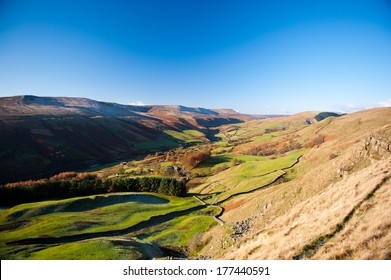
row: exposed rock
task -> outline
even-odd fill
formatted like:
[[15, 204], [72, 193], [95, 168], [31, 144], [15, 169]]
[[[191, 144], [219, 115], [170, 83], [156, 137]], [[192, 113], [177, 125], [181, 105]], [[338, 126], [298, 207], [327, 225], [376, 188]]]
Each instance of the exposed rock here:
[[391, 141], [389, 137], [385, 137], [382, 135], [377, 134], [377, 135], [370, 136], [370, 137], [366, 139], [364, 146], [364, 148], [368, 156], [375, 159], [383, 159], [389, 156], [390, 156], [391, 148]]
[[232, 233], [229, 237], [227, 241], [227, 242], [232, 241], [236, 242], [238, 240], [242, 238], [251, 228], [251, 222], [253, 218], [248, 218], [248, 219], [240, 221], [234, 223], [232, 227]]
[[346, 162], [339, 166], [337, 170], [337, 175], [342, 178], [343, 178], [356, 171], [362, 168], [374, 161], [385, 159], [391, 156], [391, 126], [387, 126], [387, 127], [370, 136], [366, 138], [361, 147], [354, 153], [349, 162]]

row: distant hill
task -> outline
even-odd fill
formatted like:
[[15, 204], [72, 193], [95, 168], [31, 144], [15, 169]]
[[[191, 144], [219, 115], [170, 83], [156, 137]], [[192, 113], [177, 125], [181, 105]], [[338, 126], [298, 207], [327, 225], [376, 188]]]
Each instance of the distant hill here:
[[[238, 113], [234, 111], [214, 110], [181, 106], [135, 106], [97, 101], [85, 98], [51, 97], [42, 97], [27, 95], [0, 98], [0, 166], [2, 171], [0, 177], [0, 183], [11, 181], [48, 176], [64, 170], [76, 170], [100, 164], [126, 159], [158, 150], [198, 141], [206, 141], [213, 138], [217, 132], [212, 128], [224, 124], [239, 123], [245, 121], [262, 118], [262, 116], [254, 116]], [[201, 132], [201, 136], [195, 137], [193, 131]]]
[[317, 121], [320, 121], [329, 117], [339, 117], [343, 115], [344, 114], [340, 114], [332, 112], [322, 112], [318, 114], [314, 117]]

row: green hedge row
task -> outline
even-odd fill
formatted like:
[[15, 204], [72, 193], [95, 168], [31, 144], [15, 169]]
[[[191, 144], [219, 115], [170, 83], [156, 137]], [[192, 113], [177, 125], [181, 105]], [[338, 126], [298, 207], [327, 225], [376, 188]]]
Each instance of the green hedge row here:
[[30, 185], [12, 186], [13, 187], [4, 186], [0, 186], [0, 205], [6, 206], [10, 206], [23, 203], [41, 201], [51, 199], [60, 199], [81, 196], [107, 193], [114, 192], [152, 192], [162, 194], [182, 197], [186, 195], [187, 191], [185, 185], [181, 182], [179, 182], [173, 178], [157, 177], [136, 177], [134, 178], [119, 178], [102, 180], [97, 178], [86, 180], [68, 180], [56, 181], [34, 182]]

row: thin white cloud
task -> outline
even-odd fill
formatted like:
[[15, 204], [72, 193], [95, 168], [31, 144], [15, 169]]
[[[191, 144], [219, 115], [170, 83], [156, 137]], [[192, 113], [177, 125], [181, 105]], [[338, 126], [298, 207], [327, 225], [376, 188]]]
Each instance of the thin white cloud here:
[[362, 106], [364, 105], [349, 103], [351, 104], [340, 105], [336, 106], [337, 110], [338, 110], [344, 113], [349, 113], [364, 110], [368, 108], [367, 106]]
[[385, 107], [391, 107], [391, 98], [384, 101], [382, 101], [370, 104], [356, 104], [352, 103], [343, 105], [339, 105], [335, 107], [342, 112], [347, 113], [349, 113], [364, 110], [372, 108]]
[[137, 101], [135, 102], [130, 102], [129, 105], [138, 106], [142, 106], [149, 105], [141, 101]]
[[391, 107], [391, 98], [388, 99], [384, 101], [378, 102], [377, 103], [378, 106], [376, 107]]

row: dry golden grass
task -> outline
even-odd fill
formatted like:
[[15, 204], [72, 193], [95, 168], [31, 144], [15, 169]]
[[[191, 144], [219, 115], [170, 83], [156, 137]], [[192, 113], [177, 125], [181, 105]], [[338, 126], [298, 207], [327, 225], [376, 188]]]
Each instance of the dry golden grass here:
[[391, 259], [391, 184], [389, 180], [371, 199], [363, 203], [351, 220], [342, 231], [333, 238], [322, 247], [318, 251], [312, 258], [315, 259]]
[[[250, 236], [238, 247], [235, 246], [219, 257], [231, 259], [290, 259], [302, 250], [305, 245], [310, 243], [320, 236], [333, 232], [335, 226], [344, 219], [356, 204], [363, 200], [372, 190], [385, 176], [384, 172], [379, 170], [376, 172], [372, 166], [361, 171], [360, 173], [345, 179], [328, 187], [321, 193], [304, 201], [291, 209], [288, 213], [277, 218], [269, 224], [266, 228], [262, 228], [257, 232]], [[391, 169], [391, 160], [386, 162], [380, 161], [377, 167], [386, 166]], [[378, 225], [374, 226], [384, 225], [383, 221], [379, 221]]]
[[[210, 241], [200, 253], [220, 259], [291, 259], [319, 237], [335, 232], [335, 227], [354, 211], [345, 228], [339, 231], [322, 246], [318, 248], [314, 255], [307, 254], [306, 258], [323, 259], [390, 259], [391, 238], [390, 229], [391, 225], [390, 204], [391, 198], [390, 181], [386, 182], [369, 200], [365, 199], [383, 179], [390, 175], [391, 165], [390, 143], [391, 135], [391, 108], [379, 108], [351, 114], [338, 118], [330, 118], [294, 133], [301, 142], [312, 138], [319, 133], [325, 134], [327, 140], [320, 145], [309, 150], [295, 168], [297, 176], [294, 180], [233, 199], [227, 205], [234, 205], [235, 209], [225, 212], [222, 219], [228, 223], [223, 227], [214, 228], [207, 235]], [[252, 217], [251, 229], [242, 239], [235, 242], [226, 242], [232, 223]], [[370, 135], [375, 135], [384, 142], [380, 148], [373, 143], [376, 147], [365, 147]], [[387, 150], [387, 144], [389, 150], [379, 157], [376, 150]]]

